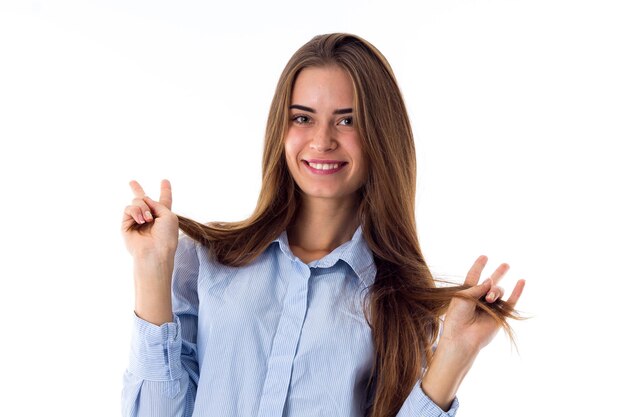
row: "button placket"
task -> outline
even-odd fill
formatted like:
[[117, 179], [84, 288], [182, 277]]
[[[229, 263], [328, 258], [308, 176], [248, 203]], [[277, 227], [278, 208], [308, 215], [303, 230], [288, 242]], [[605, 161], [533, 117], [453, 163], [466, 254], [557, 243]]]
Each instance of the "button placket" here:
[[306, 314], [308, 291], [308, 281], [311, 274], [309, 267], [295, 259], [292, 263], [293, 276], [288, 281], [287, 292], [283, 301], [282, 313], [277, 328], [268, 362], [267, 371], [259, 407], [258, 417], [270, 417], [282, 415], [289, 387], [295, 354], [300, 338], [302, 328]]

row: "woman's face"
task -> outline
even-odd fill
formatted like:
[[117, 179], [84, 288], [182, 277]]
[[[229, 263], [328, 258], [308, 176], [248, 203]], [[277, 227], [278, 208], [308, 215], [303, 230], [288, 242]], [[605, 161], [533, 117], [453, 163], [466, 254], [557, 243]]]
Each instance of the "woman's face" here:
[[354, 92], [350, 77], [346, 71], [336, 66], [304, 68], [299, 74], [294, 84], [289, 112], [289, 125], [285, 139], [285, 151], [288, 168], [296, 183], [308, 198], [335, 199], [342, 200], [355, 198], [355, 193], [364, 183], [367, 173], [367, 168], [361, 145], [361, 139], [354, 124]]

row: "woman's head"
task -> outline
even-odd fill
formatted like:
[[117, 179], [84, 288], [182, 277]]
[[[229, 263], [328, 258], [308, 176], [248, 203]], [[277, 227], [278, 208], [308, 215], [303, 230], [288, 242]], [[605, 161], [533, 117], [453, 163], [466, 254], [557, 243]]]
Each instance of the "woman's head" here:
[[[364, 198], [363, 203], [376, 211], [376, 215], [389, 215], [397, 218], [399, 207], [409, 218], [413, 216], [415, 190], [415, 154], [413, 138], [407, 113], [396, 80], [386, 59], [375, 47], [363, 39], [354, 35], [336, 33], [316, 36], [295, 52], [281, 74], [269, 112], [263, 161], [263, 188], [269, 191], [288, 193], [290, 202], [298, 201], [297, 189], [286, 163], [285, 144], [293, 112], [289, 107], [295, 104], [293, 100], [294, 86], [305, 69], [339, 68], [347, 74], [353, 88], [353, 124], [359, 137], [365, 165], [367, 169], [360, 195]], [[365, 210], [362, 203], [361, 215], [375, 214]], [[262, 192], [261, 199], [270, 194]]]
[[301, 201], [333, 200], [339, 205], [346, 207], [353, 206], [358, 199], [358, 190], [363, 186], [368, 172], [367, 161], [363, 153], [361, 139], [354, 121], [354, 89], [348, 72], [335, 65], [320, 67], [310, 67], [302, 69], [296, 78], [292, 91], [288, 125], [284, 140], [285, 159], [291, 175], [300, 190]]

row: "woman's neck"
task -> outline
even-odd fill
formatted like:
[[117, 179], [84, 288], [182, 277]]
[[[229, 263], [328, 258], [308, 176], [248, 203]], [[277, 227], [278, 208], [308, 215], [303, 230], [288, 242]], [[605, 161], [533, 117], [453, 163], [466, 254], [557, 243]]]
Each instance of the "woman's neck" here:
[[359, 221], [356, 214], [357, 208], [356, 199], [345, 199], [341, 200], [318, 198], [312, 198], [304, 196], [294, 223], [287, 230], [289, 243], [293, 253], [307, 263], [306, 258], [313, 260], [322, 257], [350, 239], [359, 225]]

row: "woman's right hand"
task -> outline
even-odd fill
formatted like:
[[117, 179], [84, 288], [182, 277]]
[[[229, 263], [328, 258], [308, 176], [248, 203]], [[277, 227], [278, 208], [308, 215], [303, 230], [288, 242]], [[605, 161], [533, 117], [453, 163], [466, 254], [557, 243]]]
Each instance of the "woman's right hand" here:
[[158, 325], [172, 321], [171, 283], [174, 265], [175, 254], [178, 243], [178, 217], [171, 211], [172, 199], [171, 185], [168, 180], [162, 180], [159, 202], [155, 201], [146, 196], [144, 190], [134, 179], [129, 183], [135, 196], [130, 205], [125, 208], [122, 223], [122, 232], [127, 248], [134, 259], [135, 295], [135, 312], [138, 317], [153, 324]]
[[172, 201], [172, 192], [170, 182], [165, 179], [161, 181], [160, 197], [158, 202], [151, 199], [147, 196], [139, 183], [133, 179], [129, 184], [135, 196], [130, 205], [125, 208], [121, 227], [126, 247], [135, 260], [147, 258], [173, 258], [178, 242], [178, 217], [171, 211]]

